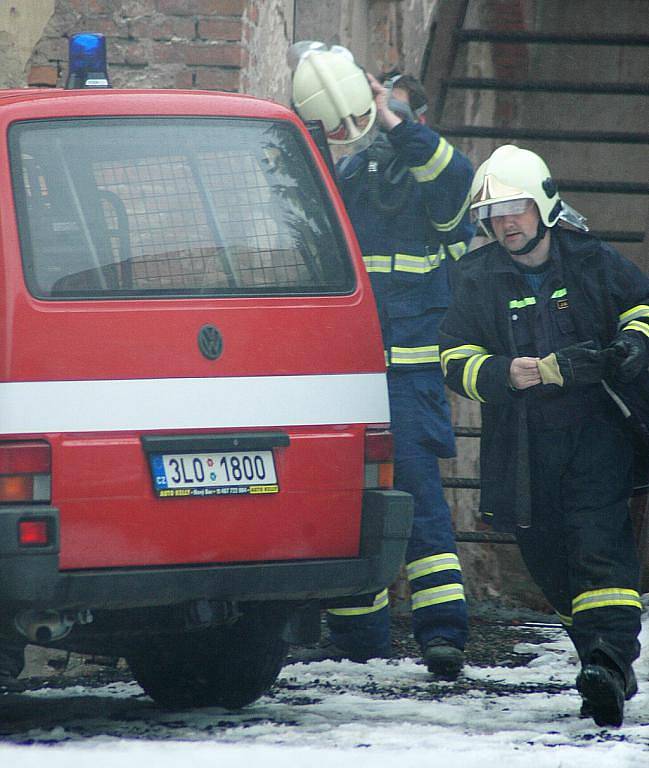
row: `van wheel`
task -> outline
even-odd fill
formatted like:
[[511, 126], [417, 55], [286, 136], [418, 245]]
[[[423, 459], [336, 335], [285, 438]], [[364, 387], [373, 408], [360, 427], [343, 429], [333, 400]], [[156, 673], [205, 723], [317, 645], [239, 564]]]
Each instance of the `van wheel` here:
[[281, 670], [289, 646], [282, 637], [285, 621], [285, 614], [275, 615], [265, 606], [260, 606], [257, 610], [246, 613], [232, 626], [182, 634], [150, 637], [126, 658], [134, 676], [145, 692], [161, 705], [174, 709], [210, 706], [238, 709], [256, 700], [269, 690]]

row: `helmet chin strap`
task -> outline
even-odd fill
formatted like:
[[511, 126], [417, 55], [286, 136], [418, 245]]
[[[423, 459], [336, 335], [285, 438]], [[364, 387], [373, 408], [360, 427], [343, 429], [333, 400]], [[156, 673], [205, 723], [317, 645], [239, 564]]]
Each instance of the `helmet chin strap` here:
[[545, 236], [548, 229], [541, 219], [539, 218], [536, 235], [523, 247], [517, 250], [509, 250], [510, 253], [515, 256], [524, 255], [531, 252], [541, 241]]

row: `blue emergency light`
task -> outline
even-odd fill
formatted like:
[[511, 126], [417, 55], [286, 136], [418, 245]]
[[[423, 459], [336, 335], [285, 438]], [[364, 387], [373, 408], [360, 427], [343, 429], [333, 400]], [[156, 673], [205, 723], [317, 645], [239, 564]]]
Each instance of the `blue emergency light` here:
[[110, 88], [107, 70], [106, 57], [106, 43], [104, 35], [97, 33], [79, 33], [69, 38], [69, 72], [66, 84], [66, 89], [95, 88]]

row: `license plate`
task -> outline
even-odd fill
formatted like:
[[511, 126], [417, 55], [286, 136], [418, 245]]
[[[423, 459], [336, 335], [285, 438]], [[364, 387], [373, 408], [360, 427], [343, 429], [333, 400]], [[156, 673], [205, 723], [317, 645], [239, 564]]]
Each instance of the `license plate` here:
[[279, 492], [272, 450], [215, 453], [149, 454], [154, 483], [154, 489], [158, 497], [206, 497], [226, 495], [266, 494]]

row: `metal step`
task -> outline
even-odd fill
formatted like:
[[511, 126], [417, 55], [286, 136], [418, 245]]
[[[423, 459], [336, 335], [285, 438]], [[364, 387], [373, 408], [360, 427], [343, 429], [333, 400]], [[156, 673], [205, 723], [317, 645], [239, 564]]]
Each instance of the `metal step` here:
[[456, 437], [466, 437], [479, 438], [481, 435], [481, 427], [454, 426], [454, 433]]
[[585, 83], [562, 81], [520, 81], [502, 80], [491, 78], [467, 78], [451, 78], [443, 80], [443, 85], [449, 88], [464, 89], [510, 91], [568, 93], [574, 93], [596, 95], [649, 95], [649, 83]]
[[604, 34], [578, 33], [558, 33], [518, 30], [499, 30], [461, 29], [454, 32], [456, 40], [462, 42], [474, 42], [545, 44], [565, 44], [619, 46], [649, 46], [649, 35], [641, 34], [622, 34], [618, 33]]
[[649, 143], [649, 133], [633, 132], [601, 131], [582, 131], [543, 129], [523, 129], [508, 127], [497, 127], [462, 125], [458, 126], [438, 126], [437, 131], [446, 137], [465, 137], [503, 139], [519, 139], [537, 141], [564, 141], [594, 143], [643, 144]]

